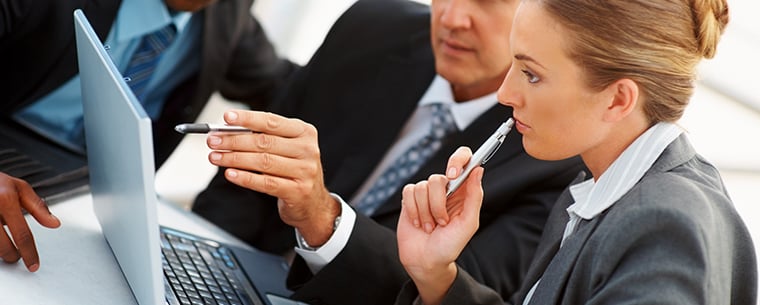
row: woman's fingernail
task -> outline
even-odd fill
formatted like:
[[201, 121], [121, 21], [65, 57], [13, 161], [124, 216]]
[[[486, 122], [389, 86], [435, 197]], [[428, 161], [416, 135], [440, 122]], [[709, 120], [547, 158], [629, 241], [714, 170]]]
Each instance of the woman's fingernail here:
[[439, 218], [438, 220], [438, 224], [442, 226], [445, 226], [447, 224], [445, 220], [443, 218]]
[[430, 233], [433, 231], [433, 225], [431, 223], [427, 223], [427, 221], [424, 225], [424, 228], [425, 232]]
[[415, 219], [414, 221], [413, 219], [413, 224], [415, 228], [419, 228], [420, 227], [420, 223], [419, 220]]
[[218, 161], [222, 159], [222, 157], [221, 153], [213, 152], [210, 155], [210, 159], [214, 161]]
[[451, 179], [456, 178], [457, 170], [455, 167], [450, 167], [447, 172], [447, 177]]

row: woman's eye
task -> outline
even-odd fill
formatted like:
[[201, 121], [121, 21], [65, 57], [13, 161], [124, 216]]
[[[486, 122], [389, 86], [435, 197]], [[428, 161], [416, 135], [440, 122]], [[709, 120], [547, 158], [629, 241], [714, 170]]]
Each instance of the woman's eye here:
[[540, 82], [540, 78], [529, 71], [527, 70], [521, 70], [523, 74], [527, 77], [529, 83], [537, 83], [539, 80]]

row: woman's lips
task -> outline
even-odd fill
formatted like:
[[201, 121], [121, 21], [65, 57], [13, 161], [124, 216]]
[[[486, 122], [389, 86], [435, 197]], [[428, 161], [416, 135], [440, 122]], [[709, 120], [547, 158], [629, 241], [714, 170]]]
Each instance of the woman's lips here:
[[531, 127], [525, 124], [521, 121], [520, 120], [515, 118], [515, 128], [521, 133], [522, 133]]

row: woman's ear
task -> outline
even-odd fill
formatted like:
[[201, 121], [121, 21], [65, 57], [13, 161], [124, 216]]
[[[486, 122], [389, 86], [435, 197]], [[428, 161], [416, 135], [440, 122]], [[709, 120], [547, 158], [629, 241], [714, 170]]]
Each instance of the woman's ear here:
[[602, 93], [608, 101], [608, 104], [604, 114], [603, 119], [608, 122], [616, 122], [624, 119], [636, 109], [639, 102], [639, 87], [633, 80], [625, 78], [616, 81], [609, 85]]

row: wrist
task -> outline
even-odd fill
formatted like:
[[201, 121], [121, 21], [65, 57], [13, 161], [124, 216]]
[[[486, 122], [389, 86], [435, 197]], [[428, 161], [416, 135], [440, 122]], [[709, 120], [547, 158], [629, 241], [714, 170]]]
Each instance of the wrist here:
[[453, 284], [458, 271], [456, 264], [453, 262], [446, 265], [435, 268], [425, 268], [425, 270], [417, 270], [409, 273], [418, 290], [420, 298], [425, 305], [435, 305], [440, 304]]
[[299, 234], [299, 243], [307, 249], [320, 247], [329, 240], [340, 222], [341, 208], [340, 204], [330, 196], [327, 197], [329, 198], [323, 206], [325, 207], [322, 212], [313, 216], [302, 225], [296, 227]]
[[310, 245], [300, 232], [301, 231], [296, 230], [297, 235], [297, 241], [300, 248], [311, 251], [315, 251], [330, 239], [332, 235], [337, 229], [340, 223], [341, 219], [341, 215], [339, 215], [334, 219], [333, 226], [331, 236], [329, 236], [327, 240], [320, 245], [316, 246], [314, 246]]

